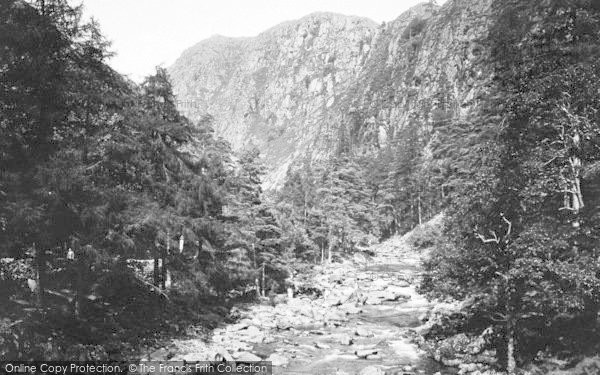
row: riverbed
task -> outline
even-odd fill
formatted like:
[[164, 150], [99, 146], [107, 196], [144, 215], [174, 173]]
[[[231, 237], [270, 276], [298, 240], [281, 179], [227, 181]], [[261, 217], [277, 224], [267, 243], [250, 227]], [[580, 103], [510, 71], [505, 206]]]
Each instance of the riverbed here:
[[424, 354], [410, 339], [416, 334], [413, 329], [419, 326], [433, 304], [415, 290], [420, 274], [421, 255], [404, 244], [403, 238], [397, 237], [370, 248], [374, 256], [356, 255], [342, 261], [316, 266], [312, 282], [323, 294], [318, 297], [304, 296], [282, 299], [276, 304], [270, 302], [242, 304], [233, 312], [238, 318], [237, 323], [220, 326], [213, 331], [209, 340], [192, 338], [173, 342], [178, 352], [172, 360], [198, 361], [219, 358], [244, 361], [267, 360], [274, 362], [274, 374], [344, 375], [421, 374], [452, 374]]

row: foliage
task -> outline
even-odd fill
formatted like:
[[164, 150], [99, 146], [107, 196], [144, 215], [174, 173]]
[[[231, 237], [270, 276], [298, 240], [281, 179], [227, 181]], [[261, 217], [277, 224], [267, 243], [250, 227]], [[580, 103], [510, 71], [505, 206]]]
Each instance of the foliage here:
[[[600, 155], [597, 106], [599, 87], [597, 58], [598, 12], [588, 4], [553, 1], [551, 7], [538, 6], [532, 2], [498, 6], [499, 22], [489, 38], [495, 61], [497, 78], [487, 105], [463, 123], [454, 123], [440, 130], [441, 141], [436, 153], [449, 160], [450, 175], [446, 183], [452, 188], [445, 233], [450, 243], [438, 249], [429, 260], [423, 287], [434, 295], [477, 298], [477, 308], [486, 313], [489, 322], [502, 337], [499, 353], [512, 372], [513, 341], [518, 361], [527, 361], [539, 350], [549, 349], [555, 351], [580, 349], [582, 330], [592, 330], [600, 300], [599, 264], [597, 254], [598, 229], [596, 208], [598, 196], [592, 187], [596, 178], [593, 172], [587, 175], [582, 170], [592, 170]], [[540, 22], [529, 21], [531, 12], [539, 15]]]

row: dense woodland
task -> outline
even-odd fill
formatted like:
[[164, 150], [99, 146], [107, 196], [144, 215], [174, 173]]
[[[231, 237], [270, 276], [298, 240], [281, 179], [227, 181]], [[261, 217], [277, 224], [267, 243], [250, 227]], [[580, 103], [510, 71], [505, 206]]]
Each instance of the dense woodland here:
[[[341, 127], [337, 155], [326, 162], [306, 158], [290, 169], [281, 191], [265, 193], [260, 189], [265, 167], [256, 148], [233, 152], [227, 142], [213, 135], [210, 114], [194, 124], [178, 113], [167, 73], [162, 67], [138, 86], [105, 65], [111, 49], [94, 21], [82, 22], [80, 10], [61, 0], [32, 1], [6, 0], [0, 4], [0, 132], [0, 255], [4, 258], [0, 266], [0, 357], [28, 359], [74, 357], [93, 359], [131, 356], [137, 344], [160, 326], [166, 333], [198, 320], [207, 305], [228, 305], [234, 296], [249, 298], [282, 292], [300, 270], [367, 249], [369, 245], [408, 231], [442, 213], [445, 224], [441, 231], [423, 232], [419, 245], [433, 248], [421, 289], [435, 298], [469, 300], [467, 317], [449, 329], [477, 334], [491, 326], [494, 345], [509, 373], [542, 353], [584, 352], [598, 343], [597, 314], [600, 308], [600, 113], [600, 44], [600, 10], [594, 1], [554, 1], [552, 6], [539, 6], [539, 20], [523, 19], [517, 2], [500, 10], [501, 19], [487, 40], [494, 62], [493, 87], [479, 110], [460, 120], [446, 109], [437, 109], [429, 132], [417, 120], [404, 127], [387, 145], [367, 154], [349, 143]], [[129, 259], [152, 259], [152, 273], [146, 278], [129, 265]]]

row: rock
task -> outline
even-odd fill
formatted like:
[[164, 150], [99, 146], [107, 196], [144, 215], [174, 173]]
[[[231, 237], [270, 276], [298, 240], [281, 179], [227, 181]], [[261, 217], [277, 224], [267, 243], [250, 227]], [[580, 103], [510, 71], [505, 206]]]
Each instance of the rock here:
[[362, 349], [360, 350], [356, 350], [354, 354], [358, 357], [361, 358], [366, 358], [371, 355], [375, 355], [378, 354], [378, 351], [374, 349]]
[[382, 302], [382, 300], [376, 297], [367, 297], [365, 301], [364, 300], [364, 304], [369, 305], [380, 305]]
[[345, 345], [348, 346], [353, 344], [353, 340], [350, 336], [346, 334], [343, 334], [338, 337], [338, 341], [341, 345]]
[[246, 329], [252, 324], [251, 320], [247, 319], [243, 319], [243, 320], [235, 324], [231, 325], [226, 328], [227, 330], [228, 331], [235, 332]]
[[340, 287], [332, 290], [332, 292], [324, 301], [324, 306], [329, 307], [337, 306], [341, 305], [345, 303], [351, 299], [355, 293], [355, 289], [352, 287]]
[[385, 375], [385, 373], [381, 368], [374, 366], [370, 366], [363, 368], [359, 373], [359, 375]]
[[382, 356], [378, 354], [369, 354], [371, 355], [367, 355], [366, 358], [368, 360], [378, 360], [382, 359]]
[[239, 334], [240, 332], [240, 340], [249, 342], [254, 343], [258, 343], [262, 342], [265, 336], [264, 334], [258, 327], [254, 326], [250, 326], [245, 330], [238, 331]]
[[148, 358], [152, 361], [162, 361], [167, 360], [169, 355], [169, 351], [165, 348], [161, 348], [149, 354]]
[[360, 253], [355, 253], [353, 256], [353, 260], [354, 262], [362, 265], [363, 264], [367, 262], [367, 259], [365, 255]]
[[357, 307], [353, 304], [344, 304], [339, 307], [339, 310], [346, 314], [347, 315], [351, 315], [360, 313], [362, 310], [358, 307]]
[[282, 367], [286, 367], [289, 363], [289, 359], [283, 355], [278, 353], [272, 353], [266, 360], [267, 361], [271, 361], [273, 366]]
[[370, 286], [372, 289], [373, 290], [382, 290], [386, 288], [390, 283], [388, 280], [380, 279], [375, 279], [370, 285]]
[[462, 363], [458, 365], [459, 369], [458, 375], [462, 375], [472, 373], [479, 370], [483, 368], [483, 365], [472, 363]]
[[268, 344], [273, 343], [277, 341], [273, 336], [268, 335], [264, 337], [262, 341], [263, 344]]
[[286, 294], [276, 294], [270, 298], [270, 303], [274, 305], [277, 305], [285, 303], [288, 301], [288, 295]]
[[402, 371], [406, 372], [410, 372], [414, 371], [413, 367], [409, 365], [405, 365], [404, 367], [403, 365]]
[[250, 336], [254, 336], [262, 334], [261, 330], [258, 327], [254, 326], [249, 326], [244, 332], [244, 334]]
[[239, 353], [234, 353], [233, 356], [236, 361], [245, 362], [251, 362], [262, 361], [262, 358], [252, 353], [248, 352], [237, 352]]
[[388, 287], [385, 291], [385, 295], [384, 295], [386, 300], [395, 301], [399, 299], [411, 299], [411, 296], [404, 288], [391, 286], [392, 287]]
[[188, 362], [196, 362], [214, 360], [214, 358], [211, 358], [207, 357], [206, 353], [189, 353], [187, 354], [178, 356], [172, 360], [180, 360]]
[[463, 359], [459, 359], [453, 358], [454, 359], [441, 358], [440, 362], [446, 366], [451, 367], [458, 367], [463, 361]]
[[364, 337], [372, 337], [373, 335], [373, 333], [362, 327], [357, 327], [355, 331], [355, 335], [357, 336]]
[[329, 349], [332, 348], [328, 345], [323, 343], [317, 342], [316, 341], [315, 346], [316, 348], [321, 349]]
[[410, 286], [410, 283], [407, 281], [403, 280], [399, 280], [393, 283], [393, 285], [397, 287], [400, 287], [405, 288]]
[[214, 356], [214, 361], [220, 362], [222, 361], [233, 362], [234, 360], [233, 356], [227, 351], [225, 350], [218, 350], [216, 354]]
[[280, 330], [288, 330], [292, 328], [293, 326], [292, 322], [288, 319], [279, 319], [276, 324], [276, 328]]

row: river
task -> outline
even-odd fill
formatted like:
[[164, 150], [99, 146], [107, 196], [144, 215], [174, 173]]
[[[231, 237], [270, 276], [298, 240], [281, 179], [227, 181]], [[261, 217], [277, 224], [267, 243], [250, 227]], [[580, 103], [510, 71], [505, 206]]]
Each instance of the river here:
[[179, 351], [173, 359], [191, 361], [212, 360], [217, 356], [238, 360], [264, 359], [273, 361], [275, 374], [343, 375], [422, 374], [447, 374], [454, 373], [426, 356], [410, 339], [416, 334], [413, 329], [421, 324], [421, 317], [434, 307], [425, 297], [417, 293], [415, 286], [419, 279], [421, 256], [404, 244], [403, 238], [397, 237], [372, 247], [373, 257], [357, 256], [342, 261], [316, 267], [312, 282], [324, 293], [319, 297], [299, 296], [275, 305], [268, 303], [253, 303], [239, 306], [235, 313], [239, 318], [237, 322], [214, 329], [210, 341], [192, 338], [173, 342]]

